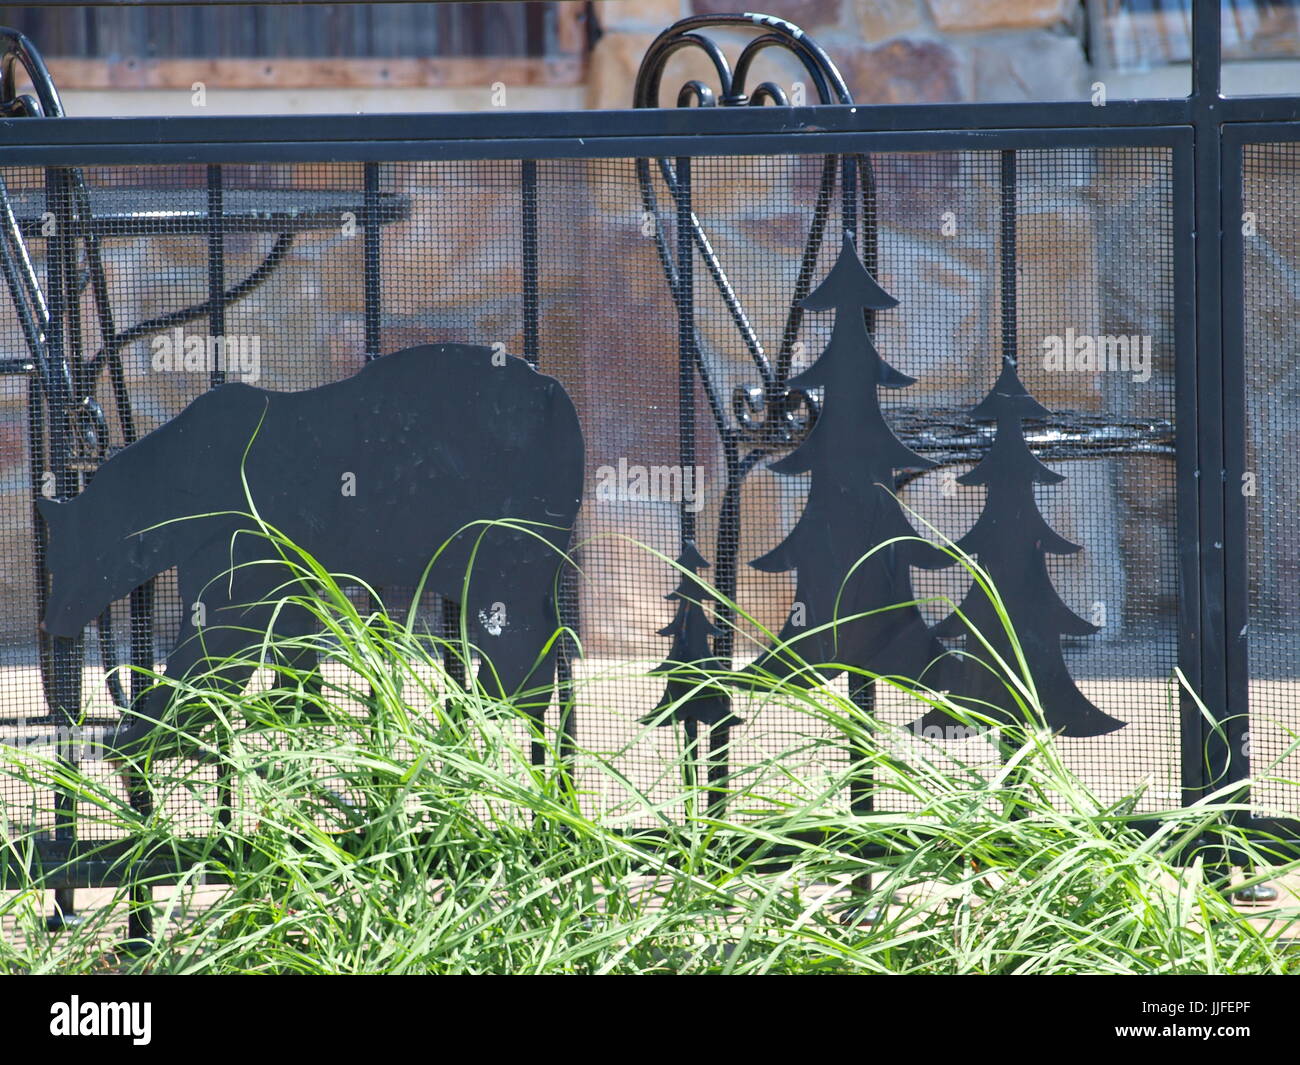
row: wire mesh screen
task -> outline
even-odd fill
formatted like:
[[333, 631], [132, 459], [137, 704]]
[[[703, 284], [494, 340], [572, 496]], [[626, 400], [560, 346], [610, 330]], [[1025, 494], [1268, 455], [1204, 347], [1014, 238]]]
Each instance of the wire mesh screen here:
[[1240, 488], [1247, 503], [1250, 662], [1248, 752], [1252, 775], [1260, 779], [1251, 794], [1262, 814], [1293, 818], [1300, 814], [1300, 795], [1294, 783], [1300, 776], [1300, 756], [1295, 747], [1300, 724], [1295, 697], [1300, 638], [1294, 606], [1296, 581], [1300, 571], [1292, 517], [1300, 473], [1294, 446], [1297, 439], [1296, 365], [1297, 296], [1293, 272], [1300, 221], [1300, 145], [1288, 144], [1245, 144], [1242, 158], [1246, 412], [1246, 475]]
[[[662, 700], [668, 625], [685, 520], [709, 568], [702, 576], [735, 595], [733, 663], [753, 661], [791, 613], [797, 574], [761, 572], [749, 565], [788, 535], [806, 503], [810, 480], [769, 469], [800, 442], [798, 417], [785, 440], [762, 436], [758, 356], [777, 364], [785, 335], [794, 373], [810, 365], [829, 342], [834, 315], [807, 311], [789, 328], [801, 265], [814, 285], [834, 264], [844, 223], [838, 191], [825, 189], [823, 156], [714, 157], [691, 160], [693, 303], [700, 367], [681, 390], [681, 322], [662, 252], [677, 253], [683, 217], [656, 166], [646, 200], [635, 160], [466, 161], [97, 168], [52, 189], [44, 171], [7, 168], [0, 173], [43, 289], [61, 218], [79, 219], [73, 271], [60, 298], [82, 304], [59, 339], [74, 367], [72, 389], [97, 401], [66, 430], [50, 431], [37, 377], [17, 371], [4, 378], [4, 678], [0, 714], [8, 743], [54, 740], [59, 701], [83, 707], [89, 724], [111, 724], [131, 693], [106, 682], [106, 669], [125, 661], [162, 666], [185, 610], [167, 574], [148, 603], [120, 601], [76, 644], [37, 641], [39, 527], [33, 522], [33, 496], [74, 496], [107, 453], [171, 419], [208, 387], [231, 380], [296, 391], [354, 375], [369, 357], [424, 343], [463, 342], [534, 357], [574, 398], [586, 443], [585, 499], [573, 540], [580, 574], [566, 589], [565, 613], [582, 648], [572, 665], [577, 744], [606, 755], [657, 803], [680, 792], [674, 764], [685, 730], [640, 724]], [[1014, 284], [1020, 378], [1053, 418], [1028, 427], [1032, 445], [1063, 481], [1035, 489], [1039, 508], [1053, 529], [1082, 550], [1048, 559], [1049, 580], [1065, 604], [1097, 632], [1063, 639], [1064, 661], [1083, 695], [1125, 727], [1106, 736], [1061, 740], [1066, 760], [1101, 796], [1113, 799], [1144, 785], [1144, 809], [1179, 802], [1175, 526], [1172, 158], [1164, 147], [1019, 151], [1015, 192], [1017, 228], [1014, 282], [999, 244], [1000, 152], [884, 152], [871, 156], [876, 208], [859, 233], [876, 232], [879, 283], [899, 304], [875, 315], [874, 342], [882, 357], [916, 384], [880, 393], [887, 420], [907, 445], [938, 464], [927, 472], [899, 470], [895, 488], [919, 535], [960, 538], [979, 517], [986, 490], [958, 481], [988, 448], [989, 435], [970, 415], [999, 375], [1001, 293]], [[744, 767], [776, 753], [833, 760], [807, 717], [737, 692], [729, 763]], [[971, 578], [954, 568], [912, 575], [931, 624], [965, 594]], [[13, 299], [0, 326], [11, 370], [31, 357]], [[920, 716], [915, 699], [881, 690], [876, 712], [902, 726]], [[987, 737], [952, 738], [951, 754], [968, 762], [997, 758]], [[2, 799], [11, 820], [45, 804], [9, 783]], [[824, 238], [804, 262], [819, 203], [825, 208]], [[1089, 344], [1112, 357], [1073, 358]], [[536, 248], [525, 234], [529, 215], [537, 220]], [[618, 801], [593, 789], [593, 806]], [[428, 602], [433, 626], [443, 606]]]

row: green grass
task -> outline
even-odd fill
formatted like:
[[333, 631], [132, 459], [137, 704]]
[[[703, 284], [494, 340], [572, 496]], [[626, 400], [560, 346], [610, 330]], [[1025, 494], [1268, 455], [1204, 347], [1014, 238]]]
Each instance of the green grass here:
[[[532, 731], [551, 765], [536, 767], [529, 758], [528, 722], [508, 704], [454, 686], [442, 668], [442, 646], [400, 617], [361, 611], [313, 560], [283, 545], [315, 593], [308, 599], [324, 630], [310, 641], [329, 662], [321, 691], [295, 670], [273, 667], [269, 686], [240, 693], [184, 687], [177, 699], [214, 719], [202, 736], [231, 783], [228, 797], [212, 786], [213, 766], [165, 759], [168, 735], [148, 757], [155, 812], [141, 816], [100, 776], [2, 746], [3, 772], [13, 781], [71, 792], [99, 832], [133, 840], [123, 868], [159, 856], [191, 867], [171, 914], [160, 913], [154, 941], [116, 952], [129, 891], [124, 886], [80, 928], [44, 931], [45, 883], [31, 873], [35, 833], [10, 824], [2, 841], [13, 868], [0, 888], [0, 916], [11, 931], [0, 944], [0, 972], [90, 972], [105, 968], [160, 973], [1278, 973], [1300, 968], [1288, 945], [1300, 913], [1293, 898], [1245, 917], [1224, 897], [1226, 872], [1197, 841], [1216, 838], [1267, 865], [1269, 841], [1230, 828], [1236, 793], [1226, 791], [1190, 808], [1138, 814], [1140, 794], [1103, 804], [1063, 764], [1052, 739], [1037, 727], [1034, 690], [1008, 665], [1008, 680], [1024, 697], [1027, 726], [1004, 736], [1005, 764], [952, 765], [924, 742], [881, 725], [832, 689], [769, 685], [757, 697], [800, 716], [798, 748], [733, 770], [725, 812], [711, 810], [684, 763], [670, 768], [671, 802], [640, 793], [609, 752], [569, 751], [573, 775], [561, 770], [552, 732]], [[849, 785], [869, 779], [875, 813], [849, 808]], [[213, 898], [195, 901], [205, 876], [229, 884]], [[1154, 834], [1138, 832], [1138, 819], [1157, 822]], [[268, 640], [261, 653], [274, 662], [278, 648]], [[870, 892], [849, 892], [868, 873]]]

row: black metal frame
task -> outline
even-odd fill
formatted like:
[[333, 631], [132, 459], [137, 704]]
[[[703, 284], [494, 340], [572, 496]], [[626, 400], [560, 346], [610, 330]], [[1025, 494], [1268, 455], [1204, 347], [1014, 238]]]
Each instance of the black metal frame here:
[[[704, 229], [691, 210], [689, 156], [680, 156], [675, 166], [662, 157], [657, 164], [675, 211], [676, 255], [670, 247], [653, 188], [651, 159], [636, 160], [643, 207], [654, 221], [656, 248], [679, 318], [679, 387], [680, 461], [684, 468], [695, 465], [695, 381], [701, 385], [723, 449], [727, 474], [714, 551], [714, 582], [723, 599], [716, 611], [721, 631], [714, 641], [714, 654], [724, 662], [732, 661], [734, 615], [726, 600], [735, 601], [741, 489], [746, 478], [775, 451], [796, 446], [818, 416], [815, 398], [790, 386], [794, 346], [838, 186], [842, 227], [873, 275], [878, 271], [878, 245], [874, 171], [869, 153], [844, 150], [824, 156], [820, 188], [775, 359], [769, 359], [740, 305]], [[635, 108], [658, 107], [666, 64], [679, 51], [699, 50], [712, 62], [719, 91], [698, 80], [687, 81], [676, 93], [677, 107], [726, 108], [789, 104], [784, 88], [768, 80], [746, 91], [753, 60], [764, 50], [779, 49], [796, 57], [814, 85], [820, 105], [852, 105], [851, 93], [829, 55], [797, 27], [781, 19], [762, 15], [703, 15], [681, 20], [654, 39], [642, 60], [633, 95]], [[1056, 412], [1026, 434], [1042, 458], [1150, 454], [1177, 457], [1174, 424], [1158, 421], [1120, 423], [1077, 412]], [[718, 393], [700, 349], [695, 326], [695, 296], [691, 270], [698, 252], [759, 375], [761, 386], [737, 388], [728, 402]], [[908, 446], [939, 466], [960, 464], [978, 458], [992, 444], [993, 424], [973, 422], [966, 411], [910, 412], [890, 409], [895, 431]], [[733, 70], [723, 51], [705, 31], [738, 26], [758, 31], [740, 50]], [[726, 778], [729, 730], [714, 728], [705, 758], [712, 781]], [[683, 550], [697, 539], [693, 514], [683, 505], [680, 517]], [[874, 685], [855, 684], [853, 698], [866, 713], [874, 711]], [[1003, 326], [1014, 334], [1014, 282], [1004, 293]], [[1011, 236], [1004, 275], [1016, 278], [1014, 217], [1010, 218]], [[897, 471], [895, 487], [900, 489], [923, 470]], [[1014, 182], [1002, 192], [1014, 216]], [[686, 722], [688, 746], [696, 750], [694, 722]], [[1014, 171], [1015, 146], [1000, 146]], [[867, 327], [872, 328], [874, 312], [866, 311]]]
[[[298, 230], [339, 223], [335, 215], [298, 211], [228, 212], [220, 164], [207, 164], [204, 209], [139, 220], [129, 215], [108, 219], [94, 214], [81, 168], [46, 166], [44, 202], [53, 218], [53, 233], [47, 238], [45, 286], [39, 282], [26, 241], [37, 234], [39, 220], [20, 216], [5, 184], [0, 178], [0, 270], [21, 326], [30, 358], [0, 362], [0, 373], [28, 375], [28, 457], [33, 506], [50, 474], [57, 499], [77, 495], [111, 452], [108, 421], [94, 395], [97, 379], [108, 374], [123, 447], [134, 442], [138, 435], [121, 360], [123, 349], [140, 337], [206, 317], [211, 337], [224, 337], [226, 309], [264, 283], [283, 262]], [[208, 249], [208, 294], [206, 300], [121, 329], [114, 319], [100, 247], [102, 232], [125, 233], [123, 222], [144, 234], [166, 231], [205, 236]], [[0, 29], [0, 115], [12, 118], [65, 118], [61, 100], [42, 58], [30, 41], [12, 30]], [[111, 611], [106, 610], [96, 623], [100, 656], [114, 705], [128, 707], [143, 695], [154, 660], [154, 581], [134, 590], [129, 601], [131, 682], [129, 696], [121, 687]], [[85, 719], [80, 712], [85, 638], [54, 638], [42, 629], [37, 634], [40, 671], [49, 711], [43, 718], [26, 719], [22, 725], [112, 726], [116, 722]], [[366, 355], [373, 359], [379, 355], [379, 230], [396, 217], [391, 197], [380, 197], [377, 164], [367, 163], [360, 215], [364, 234]], [[225, 274], [225, 236], [228, 229], [277, 232], [275, 244], [256, 268], [228, 289]], [[48, 592], [45, 525], [33, 508], [34, 552], [38, 612], [43, 614]], [[75, 811], [68, 796], [56, 795], [54, 843], [66, 850], [75, 849]], [[83, 349], [81, 315], [85, 291], [90, 290], [104, 347], [89, 358]], [[59, 888], [51, 926], [76, 920], [69, 890]], [[151, 802], [146, 782], [134, 778], [129, 783], [131, 805], [146, 814]], [[145, 933], [143, 906], [130, 916], [134, 932]], [[19, 93], [19, 67], [34, 88], [34, 95]], [[224, 371], [213, 368], [210, 388], [224, 383]], [[79, 264], [79, 248], [85, 248], [85, 270]]]
[[[1223, 243], [1221, 360], [1224, 452], [1223, 484], [1225, 564], [1225, 690], [1220, 733], [1214, 736], [1207, 753], [1207, 779], [1227, 788], [1248, 777], [1251, 769], [1245, 741], [1250, 727], [1249, 588], [1248, 495], [1232, 487], [1242, 485], [1246, 473], [1250, 383], [1247, 379], [1244, 232], [1242, 222], [1245, 205], [1243, 194], [1244, 149], [1250, 144], [1283, 144], [1300, 142], [1300, 122], [1225, 125], [1221, 145]], [[1241, 823], [1276, 838], [1300, 843], [1300, 818], [1242, 817]], [[1249, 799], [1244, 791], [1237, 798]]]
[[[659, 253], [681, 316], [683, 413], [690, 415], [698, 359], [686, 291], [703, 235], [690, 215], [689, 159], [701, 155], [794, 154], [823, 156], [851, 174], [841, 191], [854, 219], [860, 193], [870, 219], [870, 168], [862, 163], [871, 152], [1139, 146], [1168, 148], [1172, 153], [1177, 424], [1100, 425], [1083, 420], [1044, 428], [1042, 455], [1052, 457], [1050, 435], [1061, 430], [1105, 454], [1169, 454], [1176, 464], [1180, 594], [1178, 635], [1180, 667], [1211, 713], [1209, 725], [1189, 699], [1182, 712], [1183, 798], [1189, 803], [1249, 771], [1231, 730], [1241, 729], [1246, 703], [1244, 506], [1239, 495], [1225, 489], [1244, 469], [1245, 386], [1242, 372], [1240, 214], [1240, 146], [1249, 140], [1297, 140], [1300, 100], [1290, 97], [1223, 98], [1220, 94], [1218, 8], [1203, 3], [1195, 11], [1192, 92], [1186, 99], [1032, 103], [854, 106], [828, 58], [787, 23], [758, 15], [689, 19], [661, 35], [648, 52], [632, 110], [594, 113], [264, 117], [253, 130], [242, 117], [0, 119], [7, 164], [45, 167], [56, 184], [79, 167], [133, 162], [209, 164], [209, 194], [220, 207], [220, 164], [247, 162], [356, 161], [366, 163], [366, 349], [377, 354], [381, 283], [378, 268], [377, 163], [410, 160], [519, 160], [523, 218], [526, 356], [537, 361], [537, 161], [550, 159], [627, 158], [640, 160], [646, 191], [654, 159], [673, 188], [679, 241], [670, 248], [660, 229]], [[748, 343], [762, 381], [761, 394], [713, 403], [735, 487], [748, 469], [739, 451], [796, 436], [809, 402], [788, 390], [790, 327], [774, 364]], [[789, 108], [778, 86], [762, 85], [745, 94], [746, 60], [732, 73], [700, 31], [717, 24], [753, 26], [765, 47], [794, 47], [823, 103]], [[122, 874], [113, 865], [114, 848], [64, 840], [41, 845], [42, 860], [59, 869], [58, 882], [79, 887]], [[720, 93], [691, 82], [676, 98], [679, 108], [657, 107], [663, 64], [674, 49], [703, 47], [720, 74]], [[913, 445], [947, 461], [962, 461], [983, 449], [988, 430], [963, 420], [904, 427]], [[214, 299], [200, 308], [219, 330], [224, 279], [217, 250], [210, 262]], [[1300, 842], [1300, 822], [1260, 824]], [[32, 401], [33, 432], [41, 432], [42, 404]], [[63, 291], [57, 269], [50, 277], [50, 299]], [[568, 662], [561, 660], [560, 684], [567, 692]], [[208, 234], [215, 250], [222, 240], [218, 225]], [[26, 361], [14, 370], [33, 374], [39, 367]], [[683, 429], [683, 454], [694, 445]]]

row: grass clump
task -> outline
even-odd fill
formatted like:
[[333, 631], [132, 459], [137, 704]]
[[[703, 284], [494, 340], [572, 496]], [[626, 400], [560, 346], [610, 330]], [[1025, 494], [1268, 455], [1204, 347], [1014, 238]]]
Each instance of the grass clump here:
[[[296, 641], [265, 640], [258, 653], [266, 681], [239, 693], [158, 677], [176, 688], [179, 705], [204, 711], [201, 735], [162, 734], [146, 758], [153, 809], [137, 813], [112, 776], [2, 747], [3, 774], [36, 794], [70, 794], [100, 835], [127, 841], [112, 853], [117, 875], [147, 884], [157, 862], [186, 869], [168, 904], [157, 904], [153, 940], [118, 949], [133, 891], [125, 883], [80, 926], [52, 934], [42, 924], [49, 870], [37, 861], [39, 830], [8, 823], [2, 843], [9, 865], [0, 889], [0, 971], [204, 973], [1019, 973], [1281, 973], [1297, 967], [1289, 945], [1298, 913], [1295, 898], [1245, 916], [1228, 901], [1224, 845], [1262, 866], [1278, 859], [1267, 840], [1231, 827], [1243, 807], [1231, 791], [1184, 809], [1138, 814], [1140, 794], [1103, 804], [1064, 766], [1051, 737], [1031, 725], [1002, 731], [1002, 759], [965, 765], [931, 741], [885, 726], [833, 689], [767, 683], [752, 699], [800, 720], [798, 744], [733, 769], [719, 786], [688, 770], [689, 749], [670, 770], [671, 797], [640, 787], [621, 769], [619, 753], [588, 750], [447, 674], [447, 644], [380, 610], [362, 611], [333, 577], [305, 564], [313, 594], [291, 597], [317, 615], [322, 632]], [[307, 645], [323, 662], [319, 675], [288, 666]], [[204, 746], [204, 760], [167, 757], [176, 739]], [[708, 788], [726, 791], [725, 804], [712, 803]]]

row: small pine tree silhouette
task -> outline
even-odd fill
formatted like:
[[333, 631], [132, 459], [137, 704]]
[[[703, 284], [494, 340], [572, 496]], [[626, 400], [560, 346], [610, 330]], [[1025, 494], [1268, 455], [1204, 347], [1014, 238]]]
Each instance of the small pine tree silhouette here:
[[[713, 654], [710, 639], [720, 633], [704, 612], [704, 603], [715, 598], [695, 574], [708, 565], [692, 540], [686, 540], [677, 564], [685, 570], [675, 590], [664, 598], [678, 602], [673, 619], [658, 635], [674, 637], [667, 659], [651, 673], [669, 675], [664, 695], [653, 711], [641, 720], [645, 723], [699, 722], [715, 728], [743, 724], [742, 720], [732, 713], [729, 694], [712, 678], [729, 667]], [[672, 714], [662, 713], [673, 706]]]
[[[1101, 736], [1124, 726], [1097, 708], [1079, 690], [1065, 665], [1060, 637], [1093, 635], [1099, 629], [1073, 613], [1055, 591], [1047, 566], [1047, 555], [1070, 555], [1081, 549], [1052, 530], [1038, 508], [1033, 486], [1060, 483], [1066, 478], [1048, 469], [1032, 454], [1024, 436], [1023, 420], [1050, 415], [1025, 389], [1013, 359], [1006, 358], [995, 386], [972, 412], [973, 419], [997, 421], [993, 446], [974, 468], [957, 480], [962, 484], [987, 486], [986, 500], [978, 521], [956, 545], [975, 558], [988, 575], [1012, 623], [1049, 728], [1068, 736]], [[1019, 669], [1010, 639], [989, 595], [975, 582], [959, 608], [966, 622], [955, 612], [934, 628], [935, 635], [964, 639], [965, 653], [960, 657], [952, 693], [955, 700], [993, 718], [1023, 723], [1023, 713], [988, 650], [972, 631], [980, 633], [1008, 668]], [[925, 725], [940, 722], [942, 711], [932, 711], [922, 720]]]
[[750, 563], [762, 572], [797, 571], [795, 607], [780, 634], [781, 647], [771, 649], [750, 668], [788, 678], [806, 663], [817, 667], [824, 677], [850, 666], [874, 674], [922, 680], [931, 688], [941, 687], [945, 649], [931, 634], [914, 600], [910, 567], [939, 568], [953, 564], [951, 556], [917, 539], [889, 542], [918, 535], [892, 493], [896, 469], [930, 469], [934, 464], [909, 449], [893, 432], [881, 411], [877, 387], [902, 388], [915, 382], [880, 358], [867, 327], [866, 311], [892, 309], [898, 302], [882, 290], [863, 264], [847, 232], [836, 262], [822, 283], [802, 303], [809, 310], [834, 310], [836, 314], [830, 341], [818, 360], [790, 381], [797, 389], [823, 388], [820, 414], [803, 444], [769, 468], [782, 475], [812, 474], [804, 512], [787, 538], [772, 552]]

